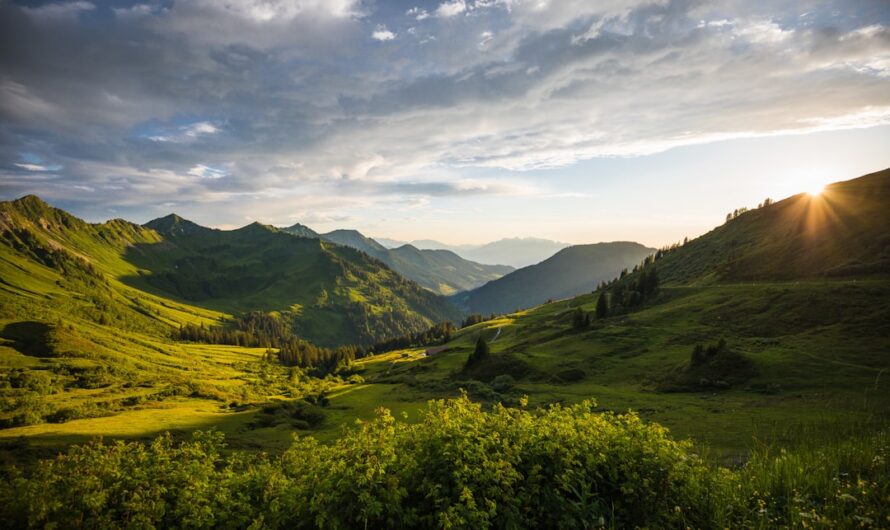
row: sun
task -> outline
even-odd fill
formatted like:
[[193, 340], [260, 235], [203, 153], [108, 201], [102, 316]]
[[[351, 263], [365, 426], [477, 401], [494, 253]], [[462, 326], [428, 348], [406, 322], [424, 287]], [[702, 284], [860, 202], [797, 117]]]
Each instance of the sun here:
[[816, 197], [822, 194], [825, 188], [824, 184], [814, 183], [810, 185], [806, 191], [811, 197]]

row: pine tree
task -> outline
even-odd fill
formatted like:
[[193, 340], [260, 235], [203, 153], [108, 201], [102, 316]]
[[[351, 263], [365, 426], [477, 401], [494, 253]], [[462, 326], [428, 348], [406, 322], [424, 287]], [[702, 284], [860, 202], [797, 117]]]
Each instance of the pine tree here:
[[585, 312], [581, 308], [577, 308], [574, 312], [573, 319], [573, 325], [574, 329], [579, 330], [584, 328], [589, 321]]
[[596, 309], [595, 310], [597, 319], [603, 319], [607, 317], [609, 312], [609, 306], [607, 296], [605, 292], [600, 294], [600, 295], [597, 301]]
[[465, 367], [469, 367], [479, 362], [488, 356], [490, 352], [488, 344], [482, 336], [480, 335], [477, 341], [474, 352], [468, 357]]

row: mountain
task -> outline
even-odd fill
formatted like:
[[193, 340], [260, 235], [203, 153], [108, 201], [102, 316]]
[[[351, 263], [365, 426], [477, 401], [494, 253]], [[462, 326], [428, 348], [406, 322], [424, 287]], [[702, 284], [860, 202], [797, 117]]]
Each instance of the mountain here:
[[383, 262], [399, 273], [438, 294], [448, 295], [472, 289], [512, 271], [512, 267], [500, 265], [484, 265], [467, 260], [450, 251], [438, 250], [421, 250], [411, 245], [402, 245], [396, 248], [389, 248], [355, 230], [338, 230], [313, 236], [309, 234], [314, 232], [300, 224], [282, 229], [283, 231], [305, 237], [317, 237], [344, 246], [359, 250]]
[[381, 237], [374, 237], [372, 238], [385, 247], [389, 249], [396, 248], [404, 245], [409, 243], [405, 241], [397, 240], [389, 238]]
[[[309, 238], [298, 238], [257, 222], [230, 232], [206, 228], [172, 214], [140, 226], [119, 219], [91, 225], [30, 195], [16, 201], [0, 203], [0, 249], [4, 257], [3, 284], [7, 286], [3, 303], [13, 304], [15, 295], [28, 292], [56, 292], [61, 298], [82, 296], [97, 300], [96, 307], [120, 306], [108, 314], [120, 314], [122, 322], [139, 322], [138, 329], [157, 336], [168, 336], [171, 330], [169, 318], [145, 318], [134, 299], [167, 300], [192, 307], [191, 313], [237, 314], [250, 311], [285, 311], [299, 335], [320, 345], [368, 344], [385, 337], [426, 329], [435, 322], [458, 319], [460, 315], [447, 301], [408, 281], [378, 261], [352, 249]], [[58, 307], [67, 311], [69, 305], [62, 303]]]
[[282, 229], [290, 233], [301, 237], [314, 238], [318, 238], [319, 234], [310, 228], [298, 223], [284, 229]]
[[385, 253], [388, 249], [373, 239], [367, 237], [355, 230], [345, 230], [341, 229], [323, 234], [319, 234], [321, 238], [334, 243], [356, 249], [371, 255], [378, 253]]
[[483, 246], [484, 245], [461, 244], [463, 245], [451, 245], [434, 240], [424, 239], [426, 240], [414, 240], [410, 242], [410, 244], [420, 249], [443, 250], [448, 250], [461, 255], [468, 253]]
[[569, 244], [550, 240], [535, 238], [508, 238], [496, 241], [471, 249], [460, 251], [461, 255], [469, 259], [483, 263], [502, 263], [519, 268], [538, 263], [552, 256], [560, 250], [569, 246]]
[[868, 274], [885, 274], [890, 272], [890, 180], [890, 169], [854, 179], [830, 184], [817, 196], [803, 193], [764, 207], [747, 211], [678, 249], [668, 253], [658, 263], [659, 272], [665, 281], [688, 283], [707, 281], [785, 280], [818, 277], [839, 277]]
[[438, 293], [446, 294], [473, 289], [489, 281], [497, 279], [514, 270], [511, 266], [499, 265], [484, 265], [467, 260], [448, 250], [420, 250], [411, 245], [404, 245], [395, 249], [389, 249], [381, 259], [395, 270]]
[[505, 264], [515, 268], [519, 268], [538, 263], [551, 256], [560, 250], [569, 246], [569, 244], [550, 240], [535, 238], [508, 238], [480, 245], [466, 244], [453, 245], [430, 239], [414, 240], [409, 243], [385, 238], [376, 238], [386, 248], [395, 248], [408, 244], [422, 250], [449, 250], [465, 259], [470, 260], [483, 264]]
[[[890, 236], [890, 170], [827, 186], [819, 196], [799, 195], [744, 213], [684, 245], [657, 251], [645, 265], [598, 291], [489, 320], [458, 330], [449, 342], [426, 350], [411, 349], [359, 362], [366, 385], [361, 391], [332, 401], [332, 406], [352, 407], [359, 414], [361, 401], [382, 394], [401, 396], [409, 392], [419, 401], [441, 396], [441, 387], [466, 388], [473, 400], [510, 402], [527, 395], [528, 407], [572, 404], [592, 397], [603, 411], [637, 410], [644, 419], [666, 425], [677, 438], [690, 437], [714, 451], [712, 456], [733, 464], [765, 441], [818, 438], [823, 433], [876, 432], [890, 423], [890, 358]], [[467, 365], [480, 337], [488, 342], [490, 354], [474, 364]], [[640, 295], [641, 280], [654, 276], [659, 280], [646, 297]], [[609, 301], [606, 314], [596, 317], [600, 299]], [[502, 283], [529, 269], [521, 269], [492, 284]], [[409, 407], [393, 398], [392, 406]], [[408, 357], [412, 362], [391, 362]]]
[[613, 278], [624, 268], [631, 267], [656, 250], [633, 242], [614, 242], [572, 246], [561, 250], [551, 257], [535, 265], [524, 267], [471, 291], [457, 294], [453, 298], [457, 304], [472, 313], [507, 313], [541, 304], [550, 299], [561, 299], [594, 290], [599, 283]]

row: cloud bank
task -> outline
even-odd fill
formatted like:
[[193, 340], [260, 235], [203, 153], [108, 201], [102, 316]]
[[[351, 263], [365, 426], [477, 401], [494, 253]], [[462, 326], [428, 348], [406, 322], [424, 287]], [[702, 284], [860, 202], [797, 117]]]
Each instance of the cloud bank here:
[[0, 191], [5, 199], [27, 193], [125, 209], [149, 216], [179, 204], [283, 223], [297, 215], [347, 219], [349, 209], [381, 200], [408, 207], [445, 196], [531, 194], [545, 189], [493, 177], [574, 164], [590, 158], [640, 156], [680, 146], [743, 137], [890, 124], [890, 5], [872, 0], [767, 3], [678, 0], [454, 0], [420, 3], [407, 10], [354, 0], [195, 0], [108, 6], [100, 2], [0, 3]]

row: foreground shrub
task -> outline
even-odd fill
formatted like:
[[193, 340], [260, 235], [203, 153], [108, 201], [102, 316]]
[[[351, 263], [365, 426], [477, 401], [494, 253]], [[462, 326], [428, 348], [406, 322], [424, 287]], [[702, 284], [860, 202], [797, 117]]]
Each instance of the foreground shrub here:
[[485, 411], [465, 397], [431, 403], [419, 424], [396, 423], [387, 411], [343, 435], [335, 444], [324, 445], [309, 437], [300, 438], [279, 458], [240, 452], [224, 456], [222, 435], [198, 432], [192, 441], [175, 444], [167, 435], [146, 446], [139, 443], [89, 444], [39, 464], [27, 477], [17, 472], [0, 482], [0, 518], [11, 527], [115, 528], [552, 528], [637, 527], [660, 528], [881, 527], [888, 523], [887, 438], [880, 437], [829, 450], [774, 454], [760, 450], [746, 466], [736, 471], [708, 466], [691, 452], [689, 444], [670, 440], [662, 426], [642, 423], [635, 415], [594, 414], [591, 403], [536, 412], [500, 407]]

